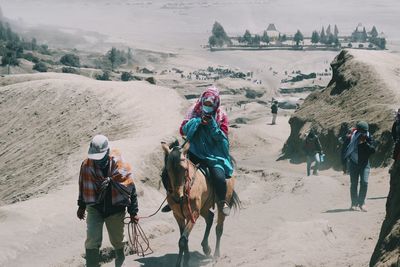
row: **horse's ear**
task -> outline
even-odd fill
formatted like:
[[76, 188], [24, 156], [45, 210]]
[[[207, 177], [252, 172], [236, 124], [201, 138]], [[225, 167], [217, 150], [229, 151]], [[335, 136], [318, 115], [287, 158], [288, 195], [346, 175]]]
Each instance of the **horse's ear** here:
[[185, 156], [188, 152], [190, 147], [190, 143], [187, 141], [183, 147], [182, 150], [182, 152]]
[[171, 151], [171, 150], [168, 145], [164, 142], [161, 142], [162, 149], [164, 150], [165, 155], [169, 155]]

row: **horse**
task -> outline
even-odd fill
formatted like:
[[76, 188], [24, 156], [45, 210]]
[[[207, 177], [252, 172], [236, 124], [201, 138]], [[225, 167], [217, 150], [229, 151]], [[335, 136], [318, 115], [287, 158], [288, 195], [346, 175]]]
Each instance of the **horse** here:
[[[187, 141], [182, 148], [176, 140], [175, 143], [168, 145], [163, 142], [162, 145], [165, 155], [165, 167], [169, 178], [171, 190], [167, 195], [167, 200], [172, 210], [179, 227], [180, 233], [180, 238], [178, 243], [179, 249], [179, 253], [175, 267], [180, 267], [183, 257], [183, 265], [188, 266], [190, 256], [189, 254], [188, 239], [197, 219], [201, 216], [205, 219], [206, 227], [203, 239], [201, 243], [204, 254], [208, 257], [211, 253], [211, 249], [208, 242], [209, 233], [213, 223], [214, 214], [210, 209], [215, 207], [216, 203], [218, 208], [218, 215], [216, 229], [216, 242], [214, 258], [220, 257], [220, 242], [223, 231], [225, 216], [218, 204], [213, 183], [203, 173], [198, 166], [194, 164], [187, 158], [187, 153], [190, 145]], [[227, 193], [226, 198], [229, 206], [235, 210], [240, 208], [240, 200], [234, 189], [235, 177], [227, 179]]]

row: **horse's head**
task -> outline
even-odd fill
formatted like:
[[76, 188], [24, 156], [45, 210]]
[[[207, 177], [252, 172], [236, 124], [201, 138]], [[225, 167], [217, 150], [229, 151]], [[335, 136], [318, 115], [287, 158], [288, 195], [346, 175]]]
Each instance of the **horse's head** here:
[[183, 191], [185, 179], [185, 172], [188, 167], [188, 162], [187, 155], [190, 145], [187, 141], [182, 148], [177, 140], [169, 145], [163, 142], [161, 143], [164, 151], [165, 157], [165, 167], [167, 171], [174, 195], [179, 198], [183, 197], [184, 193]]

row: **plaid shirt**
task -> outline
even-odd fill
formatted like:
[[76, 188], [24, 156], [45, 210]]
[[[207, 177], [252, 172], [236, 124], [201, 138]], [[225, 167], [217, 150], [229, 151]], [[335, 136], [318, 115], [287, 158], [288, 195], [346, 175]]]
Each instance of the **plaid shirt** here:
[[110, 154], [110, 162], [107, 177], [105, 177], [100, 169], [95, 166], [93, 160], [87, 159], [82, 162], [79, 179], [79, 195], [78, 202], [82, 202], [88, 205], [95, 204], [101, 201], [101, 196], [106, 193], [104, 189], [110, 184], [112, 189], [112, 205], [121, 206], [129, 206], [131, 203], [130, 195], [134, 188], [134, 184], [131, 171], [131, 165], [124, 161], [119, 150], [113, 149]]

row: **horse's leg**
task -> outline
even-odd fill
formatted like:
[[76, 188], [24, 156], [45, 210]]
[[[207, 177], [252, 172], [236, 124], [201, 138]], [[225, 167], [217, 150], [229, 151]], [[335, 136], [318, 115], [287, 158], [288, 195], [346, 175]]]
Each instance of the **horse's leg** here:
[[[190, 257], [188, 243], [188, 238], [193, 228], [195, 223], [194, 223], [190, 220], [189, 219], [184, 230], [179, 241], [179, 247], [181, 251], [181, 248], [184, 252], [184, 256], [183, 263], [184, 266], [188, 266], [188, 264]], [[194, 220], [196, 221], [198, 217], [198, 214], [197, 216], [195, 211], [194, 214]]]
[[214, 257], [217, 258], [220, 256], [220, 243], [221, 237], [223, 233], [223, 228], [224, 224], [225, 216], [220, 208], [218, 208], [218, 216], [216, 228], [216, 238], [217, 236], [216, 243], [216, 249], [215, 247]]
[[[180, 232], [180, 236], [182, 236], [182, 234], [185, 228], [185, 220], [183, 218], [175, 216], [175, 218], [178, 224]], [[180, 267], [181, 265], [182, 258], [184, 251], [184, 250], [180, 245], [180, 239], [179, 242], [179, 253], [176, 265], [176, 267]]]
[[204, 217], [204, 218], [206, 222], [206, 228], [203, 239], [201, 243], [203, 249], [203, 253], [208, 256], [209, 255], [211, 254], [211, 250], [208, 243], [208, 239], [211, 227], [213, 222], [214, 214], [212, 211], [208, 210], [205, 211], [200, 214]]

